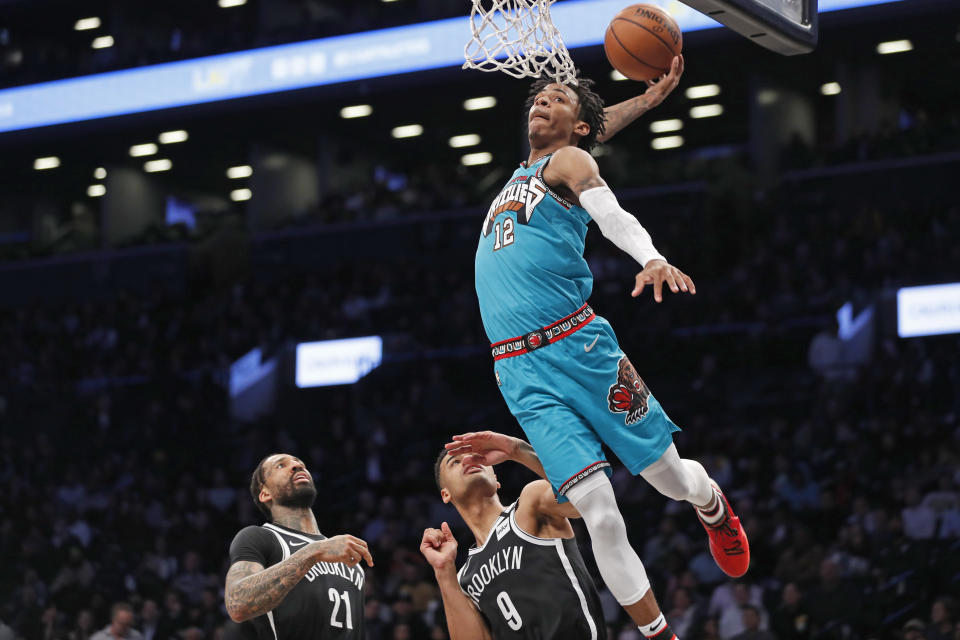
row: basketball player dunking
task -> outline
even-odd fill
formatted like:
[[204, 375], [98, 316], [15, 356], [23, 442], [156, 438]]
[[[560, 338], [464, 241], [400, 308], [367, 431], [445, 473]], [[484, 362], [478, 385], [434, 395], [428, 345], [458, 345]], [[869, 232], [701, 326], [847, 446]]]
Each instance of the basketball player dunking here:
[[419, 548], [434, 569], [441, 594], [451, 639], [506, 638], [549, 640], [606, 640], [607, 634], [597, 590], [584, 565], [568, 518], [580, 517], [570, 503], [558, 504], [549, 483], [541, 479], [524, 486], [519, 499], [505, 508], [498, 495], [499, 484], [491, 466], [509, 459], [519, 462], [545, 478], [544, 470], [529, 443], [494, 432], [483, 432], [489, 447], [481, 454], [465, 454], [444, 450], [435, 463], [435, 478], [444, 503], [452, 503], [474, 535], [475, 543], [459, 573], [455, 568], [458, 545], [445, 521], [439, 529], [426, 529]]
[[599, 572], [612, 593], [647, 637], [660, 634], [665, 624], [638, 554], [631, 548], [611, 484], [602, 444], [608, 445], [630, 470], [672, 499], [691, 502], [708, 533], [711, 552], [721, 569], [733, 577], [744, 575], [750, 563], [747, 537], [725, 498], [698, 462], [679, 458], [671, 433], [678, 431], [620, 348], [612, 327], [588, 305], [593, 279], [583, 253], [588, 223], [595, 220], [602, 234], [642, 265], [631, 294], [638, 297], [648, 283], [653, 286], [655, 300], [660, 303], [664, 283], [674, 292], [696, 293], [692, 280], [665, 260], [636, 218], [622, 209], [602, 178], [589, 151], [604, 132], [602, 100], [591, 90], [592, 82], [583, 78], [573, 87], [542, 79], [533, 84], [527, 106], [530, 153], [494, 201], [485, 219], [475, 260], [475, 281], [484, 328], [492, 344], [497, 385], [539, 457], [559, 500], [572, 502], [588, 527]]
[[366, 542], [351, 535], [339, 535], [328, 539], [321, 534], [311, 507], [317, 494], [312, 477], [300, 459], [286, 454], [273, 454], [260, 461], [253, 473], [250, 488], [252, 499], [268, 520], [265, 525], [244, 527], [235, 537], [230, 548], [230, 568], [226, 577], [225, 606], [231, 618], [248, 626], [246, 635], [273, 640], [313, 639], [332, 640], [361, 640], [365, 638], [363, 589], [365, 575], [360, 563], [364, 559], [370, 567], [373, 563]]

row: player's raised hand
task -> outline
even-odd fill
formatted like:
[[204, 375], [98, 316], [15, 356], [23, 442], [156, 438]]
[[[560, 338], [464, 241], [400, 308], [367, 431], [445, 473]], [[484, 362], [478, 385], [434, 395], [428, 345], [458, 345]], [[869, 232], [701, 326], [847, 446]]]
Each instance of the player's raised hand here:
[[447, 523], [443, 522], [440, 529], [430, 528], [425, 530], [421, 541], [420, 550], [430, 565], [436, 569], [443, 569], [453, 566], [456, 560], [458, 545]]
[[374, 564], [366, 542], [361, 539], [351, 535], [339, 535], [328, 539], [311, 543], [307, 548], [315, 554], [318, 561], [346, 564], [351, 567], [356, 566], [364, 559], [371, 568]]
[[481, 431], [452, 436], [452, 442], [446, 444], [445, 447], [449, 455], [465, 455], [464, 462], [472, 462], [487, 466], [492, 466], [513, 459], [519, 440], [513, 437], [490, 431]]
[[657, 259], [648, 262], [646, 266], [635, 278], [635, 286], [631, 294], [632, 297], [639, 297], [646, 285], [652, 285], [654, 290], [654, 298], [657, 303], [662, 302], [662, 288], [664, 283], [675, 293], [683, 292], [696, 293], [695, 286], [691, 278], [677, 268], [663, 260]]
[[644, 95], [648, 96], [653, 101], [651, 106], [655, 106], [661, 103], [678, 85], [684, 70], [684, 60], [682, 55], [674, 57], [672, 61], [670, 71], [656, 79], [646, 81], [648, 88]]

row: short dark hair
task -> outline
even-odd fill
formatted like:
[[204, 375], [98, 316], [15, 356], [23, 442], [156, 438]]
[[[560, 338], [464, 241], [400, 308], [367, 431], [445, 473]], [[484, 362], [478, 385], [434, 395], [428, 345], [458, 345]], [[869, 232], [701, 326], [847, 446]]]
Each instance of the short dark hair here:
[[126, 611], [132, 614], [134, 613], [133, 607], [129, 603], [121, 601], [114, 604], [111, 608], [111, 622], [115, 618], [118, 613], [122, 611]]
[[440, 451], [438, 456], [434, 464], [434, 472], [435, 480], [438, 490], [442, 490], [444, 488], [440, 481], [440, 472], [442, 465], [443, 461], [448, 454], [447, 450], [445, 448]]
[[[589, 151], [598, 144], [597, 138], [605, 132], [604, 101], [593, 89], [595, 85], [593, 80], [581, 76], [577, 70], [577, 83], [564, 83], [565, 86], [573, 90], [577, 95], [579, 106], [578, 118], [588, 124], [590, 128], [590, 132], [579, 140], [577, 146], [582, 149]], [[554, 79], [547, 77], [541, 77], [532, 83], [525, 106], [526, 110], [529, 111], [537, 94], [550, 84], [558, 84]]]
[[264, 462], [269, 458], [278, 454], [272, 453], [261, 459], [253, 472], [250, 485], [250, 494], [255, 504], [269, 522], [272, 518], [270, 508], [259, 499], [259, 495], [265, 482], [265, 474], [263, 468]]

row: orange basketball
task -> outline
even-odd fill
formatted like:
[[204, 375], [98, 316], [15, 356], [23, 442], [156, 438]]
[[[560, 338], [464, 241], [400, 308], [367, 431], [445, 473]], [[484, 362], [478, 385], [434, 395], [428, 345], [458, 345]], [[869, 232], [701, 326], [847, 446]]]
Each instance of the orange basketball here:
[[623, 9], [611, 21], [605, 34], [604, 47], [607, 58], [613, 67], [632, 80], [637, 81], [651, 80], [669, 72], [673, 58], [682, 52], [682, 34], [675, 20], [665, 11], [658, 6], [647, 4], [636, 4]]

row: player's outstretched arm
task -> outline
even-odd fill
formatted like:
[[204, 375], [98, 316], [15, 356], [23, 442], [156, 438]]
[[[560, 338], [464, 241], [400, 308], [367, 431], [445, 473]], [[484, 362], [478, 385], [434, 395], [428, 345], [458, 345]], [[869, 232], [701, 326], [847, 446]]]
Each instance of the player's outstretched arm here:
[[233, 621], [241, 622], [269, 612], [279, 605], [286, 596], [314, 564], [321, 562], [343, 563], [352, 567], [365, 560], [369, 566], [373, 566], [373, 561], [365, 541], [350, 535], [340, 535], [325, 540], [309, 543], [285, 560], [268, 568], [256, 562], [238, 561], [231, 566], [226, 577], [224, 597], [226, 610]]
[[675, 293], [683, 292], [696, 293], [693, 281], [675, 266], [669, 264], [654, 246], [650, 235], [633, 215], [621, 208], [615, 196], [600, 176], [597, 163], [589, 153], [576, 147], [568, 146], [557, 151], [544, 171], [543, 176], [546, 183], [553, 186], [561, 184], [571, 191], [580, 204], [597, 224], [604, 236], [642, 265], [643, 269], [636, 277], [632, 296], [637, 298], [647, 284], [653, 285], [655, 302], [662, 302], [662, 288], [665, 283]]
[[517, 462], [525, 466], [542, 478], [546, 479], [546, 473], [539, 458], [531, 445], [524, 440], [488, 430], [489, 431], [473, 432], [453, 436], [452, 441], [444, 446], [450, 455], [466, 455], [481, 465], [491, 466], [510, 460]]
[[534, 523], [541, 523], [547, 520], [555, 528], [560, 530], [541, 536], [544, 537], [553, 537], [561, 534], [570, 528], [565, 519], [572, 518], [580, 519], [581, 515], [571, 502], [558, 503], [552, 485], [546, 480], [538, 480], [525, 486], [520, 495], [517, 517], [520, 523], [524, 511], [529, 510], [528, 512]]
[[443, 522], [440, 529], [429, 528], [424, 531], [420, 551], [434, 569], [436, 579], [439, 586], [449, 633], [451, 640], [492, 640], [491, 634], [482, 616], [471, 600], [465, 595], [458, 582], [455, 565], [458, 545], [447, 523]]
[[606, 142], [623, 129], [649, 110], [659, 105], [678, 85], [684, 69], [684, 60], [682, 56], [678, 56], [673, 59], [670, 71], [654, 81], [647, 81], [648, 88], [643, 94], [605, 108], [604, 112], [605, 122], [604, 133], [597, 138], [598, 142]]

